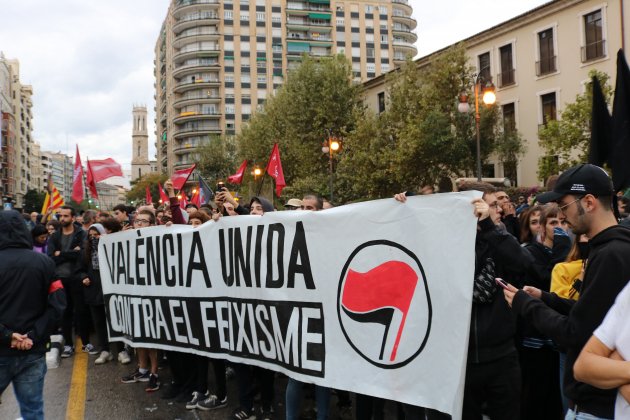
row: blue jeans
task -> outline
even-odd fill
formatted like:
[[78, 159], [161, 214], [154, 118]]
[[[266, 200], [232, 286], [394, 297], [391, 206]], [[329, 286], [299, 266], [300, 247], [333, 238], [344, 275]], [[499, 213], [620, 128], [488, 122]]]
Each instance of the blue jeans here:
[[[298, 420], [300, 417], [303, 388], [303, 383], [293, 379], [289, 378], [286, 391], [286, 420]], [[330, 388], [315, 385], [315, 394], [317, 413], [317, 420], [324, 420], [328, 419], [328, 415], [331, 391]]]
[[587, 413], [579, 412], [578, 411], [577, 415], [573, 409], [569, 409], [566, 415], [565, 420], [613, 420], [595, 416]]
[[20, 407], [20, 410], [23, 420], [37, 420], [44, 419], [43, 404], [43, 395], [44, 379], [47, 369], [45, 358], [43, 354], [30, 354], [23, 356], [10, 356], [0, 357], [0, 395], [12, 382], [15, 395]]

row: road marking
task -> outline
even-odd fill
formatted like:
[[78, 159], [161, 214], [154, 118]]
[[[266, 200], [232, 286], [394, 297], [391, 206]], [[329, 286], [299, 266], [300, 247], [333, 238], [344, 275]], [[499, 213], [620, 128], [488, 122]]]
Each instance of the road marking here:
[[86, 391], [88, 360], [88, 353], [82, 351], [82, 343], [80, 338], [77, 338], [75, 344], [75, 350], [71, 383], [68, 397], [66, 415], [66, 420], [84, 420]]

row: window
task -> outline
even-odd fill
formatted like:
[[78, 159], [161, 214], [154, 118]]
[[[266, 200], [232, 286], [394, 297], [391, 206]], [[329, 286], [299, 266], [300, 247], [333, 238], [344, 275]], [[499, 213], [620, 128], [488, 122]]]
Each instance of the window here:
[[235, 108], [233, 104], [226, 104], [225, 107], [225, 113], [228, 114], [234, 114], [235, 112]]
[[370, 5], [366, 5], [365, 8], [365, 13], [368, 14], [373, 13], [374, 7], [375, 6]]
[[229, 10], [225, 10], [224, 13], [224, 19], [227, 20], [232, 20], [233, 18], [233, 11]]
[[257, 77], [257, 83], [261, 84], [265, 84], [267, 82], [267, 78], [266, 74], [258, 74]]
[[582, 48], [582, 62], [584, 62], [600, 58], [605, 56], [604, 47], [605, 45], [603, 37], [603, 25], [602, 12], [601, 9], [583, 16], [584, 22], [585, 44]]
[[344, 18], [342, 16], [341, 18], [337, 17], [336, 20], [336, 25], [339, 26], [344, 26], [345, 24]]
[[251, 75], [247, 73], [243, 73], [242, 75], [241, 73], [241, 83], [250, 83], [251, 79], [250, 76]]
[[504, 133], [512, 133], [516, 131], [516, 125], [515, 104], [513, 103], [510, 103], [502, 105], [503, 123]]
[[491, 81], [490, 57], [490, 53], [488, 52], [482, 54], [478, 56], [478, 71], [483, 80], [487, 81]]
[[366, 48], [366, 57], [369, 58], [374, 58], [374, 48]]
[[358, 33], [353, 32], [352, 34], [351, 32], [351, 41], [354, 42], [360, 42], [360, 34]]
[[281, 15], [278, 13], [272, 13], [272, 23], [281, 23]]
[[556, 60], [554, 42], [553, 27], [538, 33], [539, 59], [537, 63], [536, 74], [540, 76], [556, 72]]
[[352, 51], [352, 57], [361, 57], [361, 52], [360, 48], [354, 47], [353, 47], [351, 51]]
[[509, 44], [504, 46], [500, 47], [500, 61], [501, 71], [498, 83], [499, 83], [499, 87], [509, 86], [515, 83], [513, 59], [512, 44]]
[[390, 70], [389, 65], [388, 63], [382, 63], [381, 66], [381, 72], [384, 73], [389, 71]]
[[265, 13], [263, 12], [256, 12], [256, 21], [259, 22], [265, 22]]
[[249, 12], [245, 11], [240, 11], [240, 21], [249, 21]]
[[556, 92], [552, 92], [547, 94], [541, 95], [542, 117], [543, 125], [546, 125], [548, 121], [552, 120], [556, 120], [557, 116], [556, 101]]
[[365, 36], [366, 42], [373, 43], [374, 41], [374, 34], [368, 33], [367, 32]]
[[366, 65], [366, 69], [368, 73], [375, 73], [375, 64], [373, 63], [367, 63]]
[[388, 35], [382, 35], [384, 34], [380, 35], [382, 45], [383, 44], [388, 44]]

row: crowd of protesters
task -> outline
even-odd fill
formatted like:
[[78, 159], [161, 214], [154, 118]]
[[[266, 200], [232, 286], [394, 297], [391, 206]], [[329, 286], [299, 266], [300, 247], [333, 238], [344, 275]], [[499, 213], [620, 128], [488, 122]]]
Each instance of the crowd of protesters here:
[[[630, 290], [626, 285], [630, 279], [630, 198], [614, 195], [610, 178], [600, 167], [580, 164], [547, 183], [547, 194], [510, 197], [506, 191], [483, 182], [461, 185], [459, 190], [480, 190], [484, 196], [471, 204], [478, 223], [471, 323], [464, 392], [463, 419], [480, 420], [484, 414], [491, 419], [597, 419], [630, 418]], [[117, 359], [120, 364], [129, 364], [135, 352], [136, 369], [120, 379], [122, 383], [144, 383], [147, 393], [161, 390], [162, 398], [176, 400], [188, 409], [215, 410], [227, 407], [227, 377], [236, 377], [238, 409], [225, 417], [236, 419], [273, 419], [276, 400], [283, 398], [286, 420], [301, 419], [304, 390], [314, 399], [313, 418], [327, 420], [333, 392], [337, 395], [338, 413], [351, 419], [352, 405], [350, 393], [288, 379], [285, 395], [274, 395], [276, 373], [267, 369], [191, 354], [144, 348], [128, 348], [118, 343], [109, 343], [97, 248], [100, 237], [120, 231], [158, 225], [220, 223], [221, 218], [277, 211], [265, 197], [254, 196], [244, 205], [225, 188], [216, 192], [214, 200], [199, 207], [190, 203], [182, 210], [170, 180], [163, 184], [171, 202], [156, 208], [150, 204], [136, 208], [118, 204], [111, 212], [88, 210], [78, 215], [71, 206], [63, 206], [55, 213], [24, 215], [25, 224], [31, 232], [33, 252], [49, 255], [55, 265], [55, 277], [62, 282], [68, 303], [59, 326], [66, 342], [61, 357], [73, 357], [75, 333], [80, 339], [82, 351], [95, 355], [94, 364], [102, 365]], [[356, 394], [354, 412], [357, 420], [384, 419], [384, 399]], [[315, 194], [287, 200], [283, 210], [321, 211], [333, 205]], [[397, 404], [398, 419], [445, 419], [451, 417], [433, 410]], [[171, 370], [170, 383], [161, 383], [158, 367], [166, 359]], [[413, 192], [396, 194], [394, 198], [403, 204]], [[423, 187], [421, 194], [434, 194], [433, 187]], [[214, 377], [207, 377], [211, 364]]]

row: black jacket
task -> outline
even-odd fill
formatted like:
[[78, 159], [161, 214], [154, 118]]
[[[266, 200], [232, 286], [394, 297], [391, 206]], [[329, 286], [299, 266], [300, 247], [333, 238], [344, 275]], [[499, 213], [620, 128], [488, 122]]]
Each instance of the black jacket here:
[[93, 267], [90, 256], [86, 255], [88, 251], [88, 247], [86, 243], [78, 265], [77, 276], [80, 281], [86, 278], [86, 277], [90, 279], [90, 285], [86, 286], [82, 284], [85, 299], [85, 303], [89, 305], [103, 305], [104, 303], [101, 278], [99, 270]]
[[[472, 309], [468, 356], [468, 363], [481, 363], [495, 360], [508, 355], [515, 351], [514, 340], [516, 329], [515, 318], [505, 300], [502, 288], [496, 287], [492, 301], [488, 303], [479, 303], [473, 302]], [[477, 275], [484, 261], [489, 257], [493, 259], [495, 264], [495, 275], [500, 278], [508, 272], [526, 274], [532, 272], [533, 258], [529, 252], [522, 248], [514, 236], [493, 224], [488, 217], [478, 224], [480, 229], [477, 233], [475, 250], [476, 258], [476, 269], [475, 275]], [[504, 277], [505, 281], [510, 281], [508, 277]]]
[[[55, 266], [52, 260], [43, 254], [32, 251], [32, 239], [21, 215], [14, 211], [0, 211], [0, 356], [21, 356], [31, 353], [44, 354], [51, 330], [60, 320], [66, 305], [65, 292], [54, 276]], [[28, 352], [10, 348], [11, 337], [14, 332], [28, 335], [33, 341], [33, 346]]]
[[630, 279], [630, 229], [616, 225], [604, 230], [589, 241], [590, 250], [579, 299], [575, 301], [561, 298], [552, 293], [544, 292], [541, 300], [534, 299], [522, 291], [517, 292], [513, 301], [513, 311], [532, 323], [538, 330], [567, 350], [567, 356], [564, 380], [566, 396], [574, 402], [583, 411], [599, 417], [614, 418], [614, 407], [617, 390], [604, 390], [576, 381], [573, 374], [573, 366], [580, 352], [596, 328], [600, 325], [619, 292], [623, 289]]
[[[48, 242], [48, 254], [53, 260], [56, 265], [66, 262], [70, 262], [73, 266], [72, 270], [71, 270], [73, 278], [77, 277], [78, 264], [82, 254], [82, 250], [88, 234], [80, 227], [74, 226], [74, 232], [71, 240], [71, 244], [68, 251], [62, 251], [62, 244], [61, 243], [62, 229], [57, 230], [50, 238]], [[58, 250], [62, 252], [58, 256], [54, 256], [54, 253]], [[77, 246], [82, 249], [77, 251], [74, 250]]]

